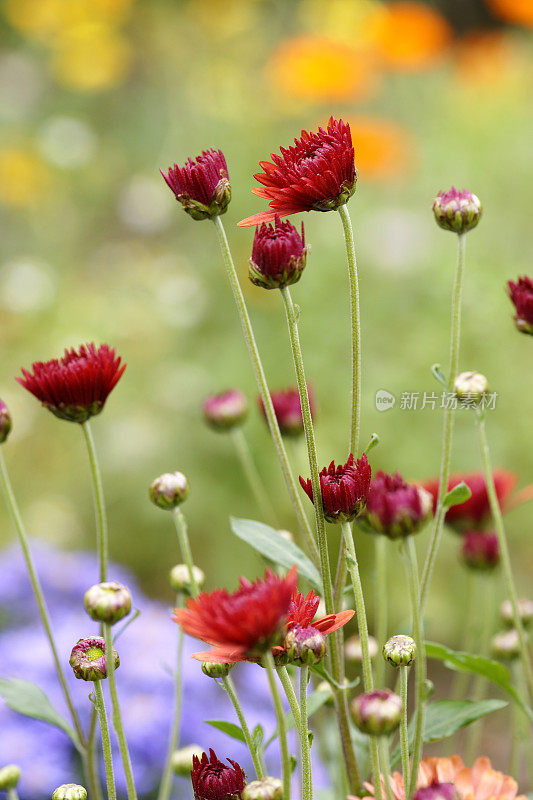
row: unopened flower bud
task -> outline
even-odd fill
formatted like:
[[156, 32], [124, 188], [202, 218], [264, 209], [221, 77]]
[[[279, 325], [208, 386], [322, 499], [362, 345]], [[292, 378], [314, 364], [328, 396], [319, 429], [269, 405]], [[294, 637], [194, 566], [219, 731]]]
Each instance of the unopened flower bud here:
[[487, 378], [479, 372], [473, 371], [460, 373], [456, 378], [454, 384], [455, 393], [458, 399], [476, 404], [480, 402], [489, 390], [489, 384]]
[[193, 758], [195, 755], [200, 758], [204, 749], [201, 746], [192, 744], [181, 748], [173, 752], [171, 759], [171, 767], [174, 774], [180, 777], [189, 778], [193, 767]]
[[[533, 601], [526, 598], [518, 598], [518, 612], [521, 620], [524, 627], [528, 627], [531, 623], [533, 619]], [[500, 617], [506, 626], [511, 627], [514, 625], [514, 617], [513, 608], [510, 600], [506, 599], [500, 606]]]
[[202, 662], [201, 667], [203, 673], [208, 677], [215, 679], [226, 677], [235, 665], [234, 663], [212, 662]]
[[479, 222], [482, 212], [482, 207], [478, 197], [466, 190], [457, 191], [453, 186], [448, 192], [438, 194], [432, 205], [433, 212], [438, 225], [443, 229], [460, 234], [465, 233], [474, 228]]
[[399, 473], [389, 474], [382, 471], [377, 471], [372, 479], [366, 505], [366, 509], [361, 519], [362, 526], [371, 532], [383, 534], [392, 539], [399, 539], [416, 533], [422, 529], [429, 519], [433, 510], [433, 503], [431, 495], [423, 487], [406, 483]]
[[[351, 661], [357, 663], [362, 663], [363, 659], [362, 654], [361, 641], [359, 635], [353, 635], [346, 640], [344, 649], [345, 653], [345, 657], [347, 661]], [[371, 659], [374, 659], [378, 653], [379, 647], [377, 640], [373, 637], [369, 635], [368, 639], [369, 653]]]
[[500, 556], [499, 541], [496, 534], [483, 531], [468, 531], [463, 534], [462, 541], [461, 556], [465, 565], [472, 569], [479, 570], [490, 570], [496, 567], [500, 561]]
[[497, 633], [491, 640], [491, 650], [494, 656], [503, 660], [513, 660], [519, 657], [520, 653], [520, 642], [518, 633], [515, 628]]
[[320, 662], [325, 656], [327, 647], [325, 638], [323, 634], [312, 626], [304, 627], [297, 625], [286, 633], [284, 644], [284, 649], [288, 656], [290, 662], [304, 666], [311, 666]]
[[508, 281], [508, 294], [515, 308], [515, 325], [518, 331], [524, 333], [531, 335], [533, 334], [533, 280], [527, 276], [523, 276], [518, 278], [516, 282]]
[[241, 800], [282, 800], [283, 796], [283, 784], [280, 779], [272, 777], [265, 777], [265, 778], [248, 783], [241, 794]]
[[397, 635], [392, 637], [384, 644], [382, 652], [385, 660], [394, 667], [399, 667], [410, 666], [415, 659], [417, 650], [415, 641], [410, 636], [402, 635]]
[[203, 407], [204, 417], [209, 426], [218, 431], [226, 431], [242, 424], [248, 413], [248, 401], [245, 395], [239, 390], [233, 389], [218, 394], [209, 396], [204, 402]]
[[414, 795], [413, 800], [459, 800], [459, 795], [453, 783], [433, 783], [429, 785], [421, 788]]
[[309, 248], [305, 246], [305, 239], [303, 223], [301, 229], [301, 236], [289, 220], [282, 221], [276, 216], [274, 225], [265, 223], [256, 228], [251, 257], [249, 261], [249, 277], [252, 283], [266, 289], [282, 288], [295, 283], [299, 280], [306, 264], [307, 253]]
[[181, 167], [176, 164], [168, 169], [167, 173], [160, 169], [163, 178], [185, 211], [195, 220], [211, 219], [226, 212], [231, 198], [231, 189], [225, 157], [221, 150], [212, 148], [203, 152], [194, 159], [188, 158], [186, 163]]
[[189, 485], [186, 477], [180, 472], [166, 473], [156, 478], [151, 485], [149, 492], [152, 502], [160, 508], [167, 510], [172, 510], [184, 502], [187, 497], [189, 490]]
[[11, 764], [0, 768], [0, 791], [9, 791], [14, 789], [17, 787], [21, 774], [20, 768], [17, 765]]
[[[79, 640], [72, 650], [69, 663], [73, 670], [76, 677], [86, 681], [96, 681], [101, 680], [107, 677], [106, 651], [105, 640], [101, 637], [88, 637]], [[120, 660], [117, 651], [113, 649], [114, 666], [116, 670], [120, 665]]]
[[52, 800], [86, 800], [87, 796], [87, 791], [83, 786], [71, 783], [59, 786], [53, 793]]
[[7, 439], [12, 428], [12, 419], [8, 409], [4, 402], [0, 398], [0, 444], [3, 444]]
[[[171, 570], [169, 574], [169, 582], [172, 588], [177, 592], [192, 594], [189, 570], [187, 564], [176, 564]], [[193, 564], [193, 575], [197, 586], [200, 590], [205, 582], [205, 573], [198, 567]]]
[[113, 625], [129, 614], [131, 607], [131, 595], [128, 589], [121, 584], [115, 581], [101, 583], [94, 585], [85, 593], [84, 600], [85, 609], [93, 620]]
[[402, 715], [402, 702], [400, 697], [388, 689], [383, 689], [361, 694], [353, 700], [350, 706], [353, 720], [360, 731], [369, 735], [379, 736], [391, 734], [399, 725]]

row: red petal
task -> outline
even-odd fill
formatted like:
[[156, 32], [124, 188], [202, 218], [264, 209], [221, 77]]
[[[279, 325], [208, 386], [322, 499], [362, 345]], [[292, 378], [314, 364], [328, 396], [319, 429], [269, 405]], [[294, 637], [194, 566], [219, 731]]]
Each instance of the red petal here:
[[351, 620], [355, 612], [352, 610], [346, 610], [335, 614], [327, 616], [316, 622], [312, 622], [312, 626], [322, 633], [323, 635], [327, 635], [341, 628]]
[[[238, 227], [248, 227], [258, 225], [264, 222], [270, 222], [274, 220], [277, 215], [280, 213], [276, 211], [264, 211], [244, 219], [237, 223]], [[288, 214], [284, 214], [284, 216], [288, 216]]]
[[233, 663], [246, 660], [243, 650], [233, 650], [227, 649], [220, 647], [222, 648], [213, 648], [212, 650], [193, 654], [194, 659], [204, 662], [217, 663]]

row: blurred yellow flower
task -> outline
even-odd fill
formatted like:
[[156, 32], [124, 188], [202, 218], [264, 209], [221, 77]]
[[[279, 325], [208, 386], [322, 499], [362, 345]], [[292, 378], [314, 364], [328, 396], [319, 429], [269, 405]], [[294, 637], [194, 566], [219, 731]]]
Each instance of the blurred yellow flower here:
[[510, 22], [524, 25], [533, 26], [533, 0], [488, 0], [489, 7], [500, 17]]
[[366, 21], [375, 11], [379, 6], [377, 0], [331, 0], [301, 0], [298, 7], [298, 13], [302, 26], [323, 36], [327, 36], [354, 44], [364, 41]]
[[368, 35], [384, 62], [395, 69], [406, 70], [416, 70], [431, 67], [445, 54], [452, 40], [452, 32], [450, 26], [442, 15], [430, 7], [416, 2], [397, 2], [383, 5], [368, 23]]
[[70, 29], [62, 34], [55, 43], [51, 63], [53, 72], [59, 82], [69, 87], [84, 91], [92, 91], [110, 88], [120, 83], [128, 73], [132, 62], [132, 50], [128, 41], [117, 31], [107, 25], [97, 24], [85, 24]]
[[49, 184], [50, 175], [46, 167], [34, 153], [20, 148], [5, 148], [0, 151], [0, 202], [7, 206], [15, 208], [22, 208], [42, 201], [43, 195]]
[[377, 77], [372, 58], [369, 54], [340, 41], [313, 35], [303, 35], [283, 41], [271, 57], [266, 70], [267, 79], [273, 83], [277, 91], [287, 95], [304, 99], [320, 101], [341, 100], [368, 97], [376, 87]]
[[199, 25], [204, 33], [211, 38], [234, 37], [251, 28], [255, 21], [255, 11], [259, 7], [261, 0], [189, 0], [186, 10], [191, 19]]
[[46, 41], [50, 41], [58, 34], [74, 26], [90, 23], [104, 23], [113, 24], [121, 22], [127, 15], [128, 10], [132, 4], [132, 0], [5, 0], [4, 9], [5, 16], [12, 25], [29, 37]]
[[361, 180], [399, 177], [406, 174], [412, 165], [415, 151], [415, 144], [409, 131], [399, 124], [393, 121], [376, 117], [358, 116], [345, 119], [350, 125], [355, 152], [355, 161]]

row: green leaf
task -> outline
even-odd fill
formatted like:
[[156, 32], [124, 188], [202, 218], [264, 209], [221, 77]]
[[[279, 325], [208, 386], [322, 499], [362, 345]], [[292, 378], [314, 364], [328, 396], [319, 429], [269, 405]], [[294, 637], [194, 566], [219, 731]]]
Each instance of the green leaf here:
[[258, 749], [262, 747], [262, 745], [264, 738], [264, 730], [261, 724], [257, 724], [254, 729], [252, 733], [252, 739], [256, 748]]
[[246, 542], [268, 559], [276, 564], [289, 569], [296, 564], [300, 578], [304, 578], [321, 594], [323, 593], [322, 582], [318, 571], [312, 562], [296, 544], [287, 540], [275, 529], [258, 521], [231, 517], [230, 522], [232, 530], [237, 537]]
[[353, 681], [344, 683], [342, 685], [335, 680], [325, 669], [322, 662], [318, 664], [310, 667], [312, 672], [318, 675], [325, 681], [336, 688], [346, 690], [356, 687], [360, 682], [360, 677], [356, 677]]
[[465, 482], [461, 482], [451, 489], [445, 496], [443, 502], [443, 507], [448, 508], [462, 503], [468, 500], [472, 494], [471, 490]]
[[203, 721], [232, 738], [244, 743], [246, 742], [242, 729], [237, 724], [222, 720], [205, 720]]
[[380, 438], [378, 434], [374, 432], [375, 433], [372, 433], [369, 441], [366, 447], [363, 452], [367, 454], [372, 449], [380, 443]]
[[440, 364], [437, 363], [432, 365], [431, 371], [436, 380], [440, 382], [443, 386], [447, 388], [447, 382], [445, 377], [440, 368]]
[[499, 687], [515, 701], [533, 722], [533, 711], [525, 705], [513, 684], [511, 674], [507, 667], [492, 659], [479, 655], [452, 650], [443, 645], [432, 642], [426, 642], [426, 657], [443, 661], [445, 666], [453, 670], [480, 675], [486, 678]]
[[[316, 690], [308, 697], [307, 708], [309, 718], [319, 710], [332, 696], [330, 691], [322, 690]], [[291, 730], [297, 726], [291, 711], [285, 715], [285, 723], [287, 731]], [[265, 745], [265, 749], [278, 737], [278, 730], [276, 729]]]
[[13, 678], [9, 679], [0, 679], [0, 694], [4, 699], [9, 708], [25, 716], [41, 720], [58, 728], [68, 735], [78, 751], [82, 751], [81, 744], [75, 731], [65, 719], [56, 711], [43, 691], [34, 683], [20, 679]]

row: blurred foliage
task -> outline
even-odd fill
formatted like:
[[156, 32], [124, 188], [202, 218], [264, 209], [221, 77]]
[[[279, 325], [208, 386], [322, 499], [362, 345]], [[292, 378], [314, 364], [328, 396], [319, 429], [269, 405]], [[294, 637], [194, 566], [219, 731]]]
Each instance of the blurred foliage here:
[[[531, 340], [515, 331], [504, 282], [529, 271], [532, 106], [531, 17], [528, 0], [487, 0], [467, 25], [458, 24], [458, 2], [382, 4], [373, 0], [78, 0], [5, 0], [3, 7], [0, 77], [1, 350], [0, 395], [13, 411], [14, 431], [4, 452], [30, 533], [74, 550], [93, 545], [94, 531], [88, 468], [80, 431], [47, 413], [13, 381], [21, 366], [59, 354], [64, 347], [91, 340], [113, 344], [129, 364], [124, 377], [93, 427], [103, 467], [110, 516], [112, 556], [134, 568], [147, 590], [171, 600], [165, 574], [179, 556], [170, 518], [149, 504], [147, 486], [161, 472], [178, 469], [188, 474], [192, 490], [186, 507], [196, 559], [208, 575], [208, 588], [260, 570], [254, 554], [231, 534], [227, 516], [258, 516], [229, 439], [204, 427], [200, 406], [205, 394], [235, 385], [255, 397], [254, 382], [212, 227], [183, 215], [157, 171], [213, 145], [225, 150], [235, 198], [224, 218], [272, 389], [293, 384], [293, 372], [280, 296], [254, 288], [245, 277], [253, 232], [234, 223], [264, 206], [250, 192], [258, 161], [333, 113], [351, 121], [360, 179], [350, 208], [357, 238], [363, 331], [363, 439], [377, 430], [382, 442], [372, 453], [372, 465], [422, 480], [439, 472], [442, 414], [438, 409], [400, 410], [400, 393], [440, 391], [429, 370], [436, 361], [446, 370], [455, 240], [436, 227], [429, 206], [436, 192], [455, 184], [478, 193], [486, 210], [478, 229], [468, 236], [461, 366], [485, 372], [500, 397], [487, 422], [496, 464], [519, 473], [521, 487], [533, 481], [530, 429], [532, 395]], [[336, 214], [306, 214], [306, 239], [313, 245], [306, 272], [292, 294], [302, 309], [301, 333], [308, 374], [318, 400], [317, 431], [321, 463], [346, 458], [349, 404], [348, 294], [341, 226]], [[457, 559], [458, 542], [450, 532], [444, 539], [429, 610], [438, 639], [452, 644], [463, 618], [464, 572]], [[253, 412], [244, 429], [264, 480], [287, 529], [295, 525], [264, 421]], [[522, 591], [527, 587], [528, 509], [525, 505], [508, 515], [512, 552]], [[459, 412], [453, 461], [457, 471], [481, 467], [472, 416]], [[399, 398], [393, 411], [377, 412], [373, 398], [380, 388]], [[368, 580], [372, 568], [370, 540], [361, 534], [361, 560]], [[296, 471], [306, 472], [303, 443], [290, 451]], [[13, 539], [4, 507], [0, 506], [0, 542]]]

